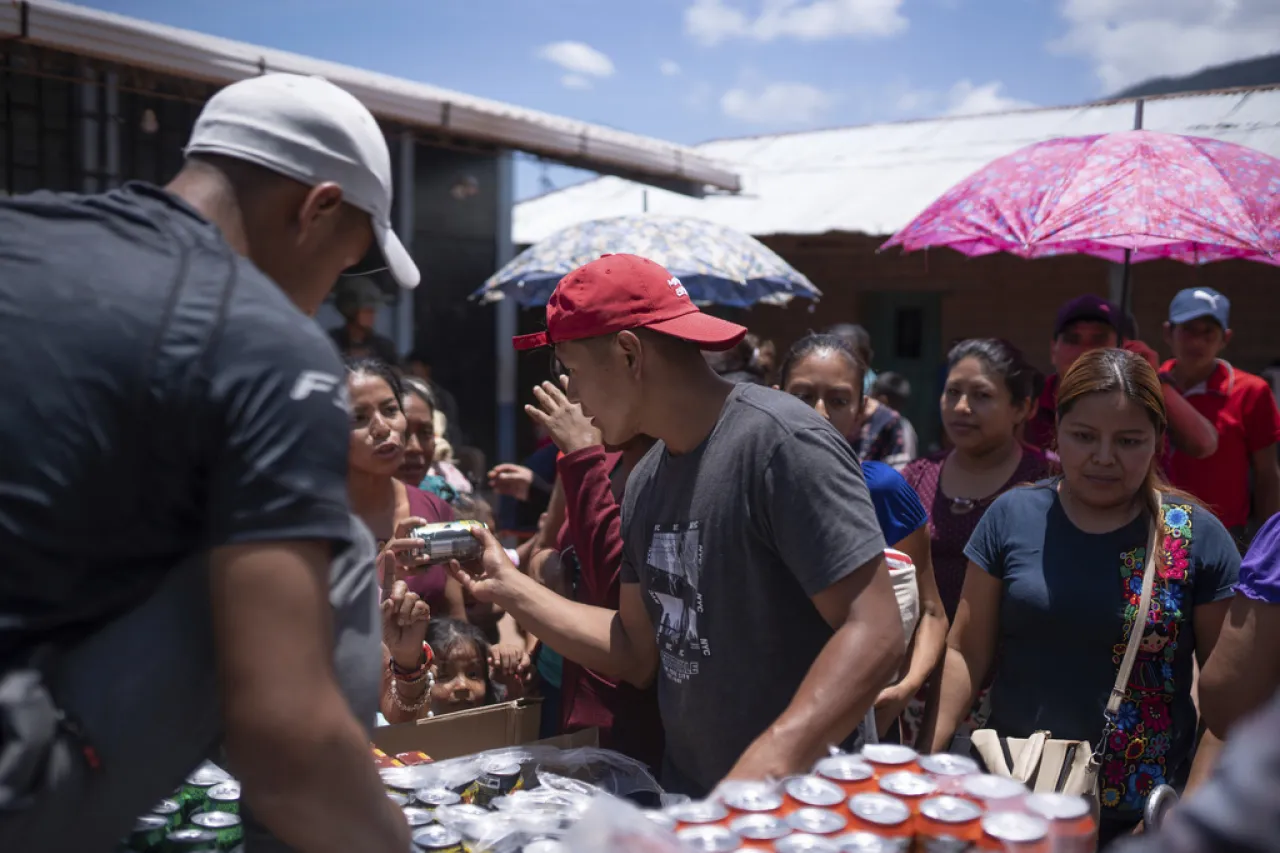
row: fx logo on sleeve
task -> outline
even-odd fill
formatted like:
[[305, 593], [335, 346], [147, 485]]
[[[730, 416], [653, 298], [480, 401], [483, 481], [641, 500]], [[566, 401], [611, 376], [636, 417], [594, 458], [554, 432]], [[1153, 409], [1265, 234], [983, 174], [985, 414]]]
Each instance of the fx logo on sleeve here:
[[349, 411], [346, 385], [340, 381], [339, 377], [320, 371], [307, 370], [300, 373], [290, 392], [290, 398], [298, 402], [306, 399], [314, 393], [329, 394], [337, 388], [338, 392], [332, 400], [336, 406], [344, 411]]

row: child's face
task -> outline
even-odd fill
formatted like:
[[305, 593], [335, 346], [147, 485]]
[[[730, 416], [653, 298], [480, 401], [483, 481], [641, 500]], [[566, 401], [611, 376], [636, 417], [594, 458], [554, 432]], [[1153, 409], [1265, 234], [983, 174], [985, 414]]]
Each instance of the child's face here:
[[435, 680], [431, 690], [431, 708], [436, 715], [478, 707], [485, 701], [487, 663], [479, 650], [471, 642], [460, 642], [439, 653], [433, 666]]

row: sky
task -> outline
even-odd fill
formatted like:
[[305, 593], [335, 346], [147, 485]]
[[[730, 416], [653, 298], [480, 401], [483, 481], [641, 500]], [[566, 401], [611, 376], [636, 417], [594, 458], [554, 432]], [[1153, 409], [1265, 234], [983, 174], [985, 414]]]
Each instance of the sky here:
[[[330, 60], [688, 145], [709, 139], [1089, 101], [1155, 76], [1177, 75], [1280, 50], [1280, 0], [139, 0], [137, 0], [78, 0], [83, 5]], [[523, 158], [517, 164], [517, 196], [523, 199], [583, 178], [580, 172]]]

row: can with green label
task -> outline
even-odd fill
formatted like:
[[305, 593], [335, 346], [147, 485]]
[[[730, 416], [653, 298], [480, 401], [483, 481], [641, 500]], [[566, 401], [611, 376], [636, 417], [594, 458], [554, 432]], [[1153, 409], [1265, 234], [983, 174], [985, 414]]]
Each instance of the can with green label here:
[[157, 853], [161, 850], [169, 830], [165, 818], [158, 815], [147, 815], [138, 818], [128, 840], [127, 849], [133, 853]]
[[218, 853], [216, 843], [216, 837], [214, 833], [193, 827], [176, 830], [168, 834], [163, 847], [164, 853]]
[[219, 784], [208, 790], [205, 811], [210, 812], [224, 812], [232, 814], [239, 814], [241, 787], [238, 782], [233, 781]]
[[229, 851], [234, 849], [242, 843], [244, 835], [241, 819], [238, 815], [219, 811], [208, 811], [191, 817], [191, 826], [213, 833], [215, 837], [216, 847], [219, 851]]
[[181, 797], [180, 801], [185, 815], [189, 817], [205, 809], [209, 790], [216, 786], [230, 780], [226, 773], [213, 766], [205, 765], [189, 776], [181, 789]]
[[165, 819], [168, 830], [174, 830], [181, 827], [183, 820], [183, 816], [181, 804], [177, 800], [171, 799], [166, 799], [160, 801], [152, 810], [152, 814], [159, 816]]

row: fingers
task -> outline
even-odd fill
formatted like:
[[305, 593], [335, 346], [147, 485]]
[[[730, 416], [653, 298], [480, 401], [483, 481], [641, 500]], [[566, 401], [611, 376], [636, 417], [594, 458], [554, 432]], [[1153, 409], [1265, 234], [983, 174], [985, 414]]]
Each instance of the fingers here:
[[[401, 627], [407, 627], [414, 622], [413, 614], [416, 605], [420, 603], [420, 599], [415, 593], [407, 593], [401, 596], [399, 607], [397, 608], [399, 623]], [[393, 602], [396, 600], [393, 595]]]
[[569, 377], [565, 374], [561, 374], [558, 378], [559, 383], [565, 394], [567, 399], [569, 381]]
[[465, 593], [477, 598], [476, 592], [477, 578], [472, 574], [464, 569], [459, 562], [455, 560], [451, 560], [445, 565], [451, 576], [457, 580]]
[[426, 519], [415, 516], [411, 516], [400, 521], [395, 525], [393, 539], [397, 540], [406, 538], [412, 530], [425, 525], [429, 523]]
[[524, 407], [525, 413], [537, 424], [545, 427], [549, 426], [550, 420], [550, 416], [537, 406], [526, 404]]

